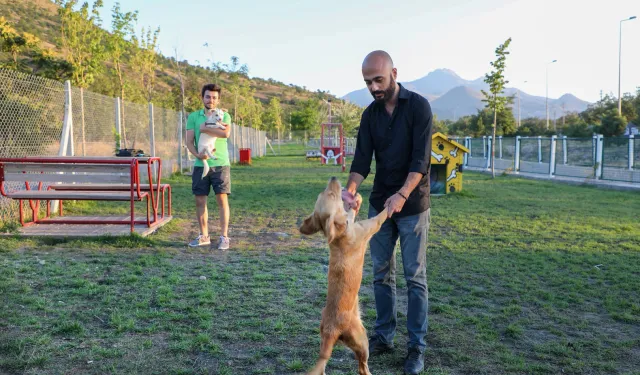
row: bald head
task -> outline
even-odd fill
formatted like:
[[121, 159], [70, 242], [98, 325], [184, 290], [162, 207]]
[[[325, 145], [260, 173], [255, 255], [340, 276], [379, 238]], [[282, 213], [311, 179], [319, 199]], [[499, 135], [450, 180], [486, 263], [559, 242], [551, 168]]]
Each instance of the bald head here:
[[396, 83], [397, 69], [393, 67], [393, 62], [390, 56], [387, 52], [380, 50], [376, 50], [368, 54], [365, 58], [362, 64], [362, 74], [368, 89], [376, 101], [381, 102], [387, 102], [393, 99], [397, 90]]
[[365, 58], [362, 65], [363, 69], [372, 67], [377, 66], [382, 67], [390, 69], [389, 70], [393, 68], [393, 61], [390, 55], [385, 51], [381, 50], [377, 50], [369, 53]]

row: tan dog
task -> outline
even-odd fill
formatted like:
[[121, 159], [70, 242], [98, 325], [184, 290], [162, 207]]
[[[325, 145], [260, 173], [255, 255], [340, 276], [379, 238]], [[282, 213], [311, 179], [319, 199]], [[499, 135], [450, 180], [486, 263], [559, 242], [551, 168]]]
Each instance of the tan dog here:
[[[328, 290], [325, 308], [323, 308], [320, 329], [322, 342], [318, 362], [308, 374], [323, 374], [335, 344], [339, 340], [353, 350], [358, 361], [360, 375], [370, 375], [367, 363], [369, 354], [367, 333], [360, 318], [358, 295], [362, 277], [365, 250], [369, 240], [376, 233], [387, 218], [386, 209], [374, 218], [354, 223], [355, 211], [352, 209], [346, 212], [342, 200], [340, 182], [333, 176], [326, 189], [318, 196], [313, 214], [306, 218], [299, 229], [301, 233], [309, 235], [323, 230], [330, 249], [328, 280]], [[362, 197], [358, 194], [356, 198], [361, 201]]]

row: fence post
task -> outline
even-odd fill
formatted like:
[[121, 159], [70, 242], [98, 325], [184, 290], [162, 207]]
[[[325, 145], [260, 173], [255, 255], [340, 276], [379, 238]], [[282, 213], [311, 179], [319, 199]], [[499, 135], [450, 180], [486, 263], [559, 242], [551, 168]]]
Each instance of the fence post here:
[[594, 134], [592, 138], [592, 155], [593, 165], [596, 166], [597, 160], [597, 135]]
[[234, 153], [233, 157], [234, 159], [234, 163], [238, 162], [239, 155], [238, 146], [238, 134], [237, 134], [239, 129], [236, 123], [235, 125], [235, 122], [232, 126], [233, 132], [233, 137]]
[[178, 160], [179, 170], [181, 174], [183, 171], [183, 161], [182, 157], [183, 143], [183, 112], [179, 111], [179, 123], [178, 144]]
[[153, 104], [149, 102], [149, 120], [150, 142], [150, 152], [152, 157], [156, 157], [155, 148], [155, 141], [153, 111]]
[[467, 136], [466, 138], [465, 136], [464, 143], [465, 147], [469, 150], [469, 153], [465, 153], [464, 156], [464, 162], [463, 162], [465, 167], [468, 166], [468, 157], [471, 152], [471, 138]]
[[567, 163], [568, 158], [567, 151], [567, 137], [565, 134], [562, 139], [563, 160], [563, 164], [566, 165]]
[[541, 136], [538, 136], [538, 163], [541, 163], [542, 161], [542, 147]]
[[120, 150], [122, 146], [121, 133], [121, 114], [120, 99], [121, 98], [117, 97], [114, 99], [115, 115], [115, 127], [116, 143], [115, 145], [117, 150]]
[[629, 170], [633, 170], [634, 164], [634, 142], [635, 142], [633, 133], [629, 135], [628, 152], [628, 166]]
[[483, 141], [483, 158], [487, 158], [487, 137], [485, 136], [482, 137]]
[[[60, 144], [58, 154], [58, 156], [68, 156], [67, 154], [69, 147], [69, 143], [71, 135], [73, 118], [72, 115], [72, 97], [70, 81], [66, 80], [65, 83], [65, 102], [63, 122], [62, 130], [60, 138]], [[58, 200], [54, 200], [50, 202], [50, 208], [52, 212], [57, 212], [59, 202]], [[71, 143], [73, 142], [71, 139]]]
[[602, 178], [603, 166], [603, 148], [604, 144], [603, 139], [603, 135], [599, 134], [597, 135], [596, 136], [596, 174], [595, 172], [596, 179], [600, 179]]
[[491, 168], [491, 164], [494, 162], [491, 157], [491, 150], [490, 152], [492, 145], [492, 138], [490, 137], [485, 137], [487, 142], [488, 150], [488, 152], [486, 152], [487, 156], [486, 169], [490, 169]]
[[85, 122], [84, 101], [84, 96], [83, 89], [81, 86], [80, 91], [80, 95], [81, 117], [81, 124], [82, 150], [82, 155], [86, 157], [85, 136]]
[[499, 142], [499, 159], [501, 159], [503, 158], [502, 147], [503, 136], [499, 136], [498, 138]]
[[520, 165], [520, 158], [521, 140], [521, 136], [516, 136], [515, 141], [514, 163], [514, 167], [515, 173], [519, 173]]
[[549, 176], [552, 177], [555, 175], [555, 167], [556, 153], [557, 139], [557, 135], [552, 135], [551, 138], [550, 152], [549, 167]]

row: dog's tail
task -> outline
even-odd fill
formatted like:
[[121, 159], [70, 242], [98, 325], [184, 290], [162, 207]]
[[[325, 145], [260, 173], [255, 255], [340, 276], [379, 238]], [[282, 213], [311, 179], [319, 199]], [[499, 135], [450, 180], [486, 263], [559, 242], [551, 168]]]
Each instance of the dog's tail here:
[[210, 169], [210, 168], [208, 164], [207, 160], [204, 160], [203, 163], [203, 170], [201, 178], [202, 179], [209, 173]]

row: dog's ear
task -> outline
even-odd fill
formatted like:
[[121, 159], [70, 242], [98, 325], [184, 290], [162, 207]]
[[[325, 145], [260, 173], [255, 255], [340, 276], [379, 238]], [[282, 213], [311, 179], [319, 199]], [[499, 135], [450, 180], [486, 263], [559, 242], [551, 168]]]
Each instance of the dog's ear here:
[[338, 214], [333, 213], [327, 220], [325, 226], [325, 234], [329, 243], [333, 242], [336, 238], [344, 233], [346, 229], [347, 224], [347, 220], [346, 215]]
[[312, 214], [306, 218], [303, 222], [299, 229], [299, 230], [302, 234], [309, 235], [313, 234], [317, 232], [321, 229], [319, 225], [319, 223], [314, 214]]

